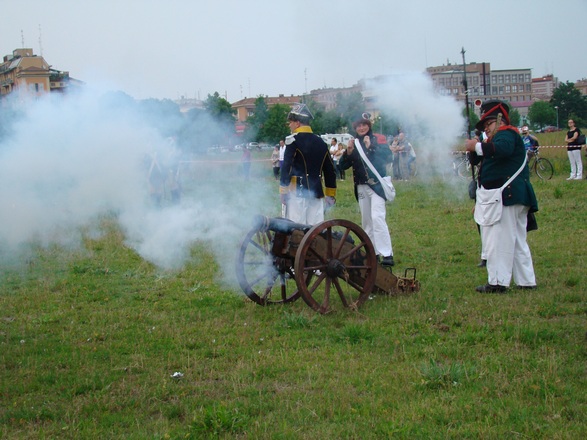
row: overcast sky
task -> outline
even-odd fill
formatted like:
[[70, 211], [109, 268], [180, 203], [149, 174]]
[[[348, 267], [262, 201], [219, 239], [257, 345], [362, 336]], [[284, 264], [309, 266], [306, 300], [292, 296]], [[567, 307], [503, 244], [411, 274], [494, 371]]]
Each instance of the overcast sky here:
[[426, 67], [451, 63], [462, 64], [461, 48], [465, 48], [466, 62], [490, 62], [492, 69], [532, 68], [533, 78], [553, 72], [561, 81], [576, 81], [587, 76], [587, 57], [584, 50], [587, 0], [494, 0], [487, 2], [467, 0], [294, 0], [1, 0], [0, 46], [4, 56], [23, 45], [42, 55], [53, 68], [68, 71], [72, 77], [92, 84], [123, 91], [136, 98], [205, 98], [216, 91], [232, 102], [247, 97], [299, 94], [321, 87], [349, 87], [361, 79], [394, 72], [423, 71]]

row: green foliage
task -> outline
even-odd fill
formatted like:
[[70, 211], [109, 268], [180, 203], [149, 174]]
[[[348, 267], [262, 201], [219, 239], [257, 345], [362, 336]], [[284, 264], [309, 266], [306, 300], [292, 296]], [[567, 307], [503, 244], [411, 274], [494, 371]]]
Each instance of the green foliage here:
[[287, 105], [281, 104], [277, 104], [268, 110], [267, 118], [263, 126], [262, 132], [262, 136], [260, 136], [259, 140], [274, 144], [291, 133], [287, 124], [287, 115], [291, 108]]
[[221, 97], [217, 91], [213, 95], [209, 95], [204, 103], [204, 106], [206, 110], [213, 119], [219, 123], [230, 124], [234, 124], [236, 111], [232, 106], [226, 99]]
[[[476, 125], [479, 120], [479, 118], [473, 108], [469, 108], [469, 126], [471, 130], [474, 130]], [[466, 121], [467, 116], [467, 112], [466, 108], [467, 107], [463, 108], [462, 114]]]
[[568, 81], [565, 83], [561, 83], [554, 91], [550, 103], [553, 108], [558, 105], [559, 111], [559, 120], [565, 122], [560, 124], [564, 127], [569, 118], [573, 118], [577, 126], [583, 126], [587, 124], [587, 97], [583, 96], [579, 90], [574, 85], [574, 83]]
[[230, 409], [221, 404], [215, 403], [199, 410], [189, 428], [188, 435], [183, 438], [194, 439], [202, 438], [202, 436], [212, 436], [212, 438], [216, 438], [221, 435], [226, 434], [236, 434], [242, 432], [247, 422], [247, 416], [240, 413], [238, 408], [234, 408]]
[[510, 120], [510, 124], [515, 127], [519, 126], [521, 121], [521, 117], [519, 112], [517, 109], [513, 108], [509, 113]]
[[351, 130], [353, 121], [365, 111], [365, 106], [362, 94], [358, 92], [353, 92], [347, 95], [339, 94], [337, 95], [336, 104], [336, 112], [341, 115], [341, 122], [347, 130]]
[[549, 103], [545, 101], [535, 101], [530, 107], [528, 113], [528, 118], [530, 119], [531, 123], [534, 128], [541, 128], [548, 125], [556, 125], [557, 120], [556, 109]]
[[259, 141], [263, 140], [263, 128], [268, 116], [268, 107], [264, 97], [260, 96], [255, 99], [255, 109], [252, 115], [247, 118], [247, 127], [245, 131], [244, 138], [253, 141]]

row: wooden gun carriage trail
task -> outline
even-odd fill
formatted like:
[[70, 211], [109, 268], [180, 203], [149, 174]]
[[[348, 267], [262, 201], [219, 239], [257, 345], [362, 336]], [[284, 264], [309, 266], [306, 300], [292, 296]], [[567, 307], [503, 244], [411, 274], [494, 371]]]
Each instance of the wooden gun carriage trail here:
[[313, 226], [296, 223], [286, 219], [256, 216], [253, 227], [242, 240], [236, 262], [236, 273], [240, 287], [250, 299], [260, 305], [282, 304], [295, 301], [301, 297], [312, 309], [323, 314], [334, 311], [336, 301], [332, 301], [333, 297], [339, 297], [344, 307], [356, 310], [374, 293], [389, 295], [406, 294], [419, 291], [420, 287], [415, 268], [406, 269], [403, 276], [397, 276], [392, 270], [379, 264], [372, 242], [363, 229], [351, 221], [340, 219], [328, 220]]

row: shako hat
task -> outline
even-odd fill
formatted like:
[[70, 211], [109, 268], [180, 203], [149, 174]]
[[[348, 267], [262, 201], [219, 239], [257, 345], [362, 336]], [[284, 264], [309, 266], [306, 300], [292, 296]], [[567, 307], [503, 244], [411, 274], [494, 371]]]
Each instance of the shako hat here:
[[497, 119], [500, 113], [502, 118], [509, 126], [510, 121], [509, 116], [509, 105], [505, 101], [497, 100], [489, 100], [482, 104], [480, 109], [481, 115], [479, 122], [474, 127], [482, 132], [486, 121], [493, 119]]
[[306, 104], [295, 104], [292, 108], [287, 117], [288, 120], [294, 121], [298, 121], [302, 123], [308, 124], [313, 118], [313, 116]]
[[367, 112], [363, 112], [360, 116], [355, 119], [352, 125], [353, 129], [355, 129], [355, 131], [358, 125], [363, 123], [368, 125], [371, 129], [372, 127], [371, 114]]

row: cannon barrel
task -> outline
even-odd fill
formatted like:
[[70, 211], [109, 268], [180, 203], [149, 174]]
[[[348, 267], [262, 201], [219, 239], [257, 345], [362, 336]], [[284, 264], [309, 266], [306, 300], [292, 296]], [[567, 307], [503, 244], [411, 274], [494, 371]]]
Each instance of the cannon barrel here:
[[260, 230], [265, 231], [269, 230], [273, 231], [287, 234], [291, 234], [295, 230], [300, 230], [306, 232], [311, 229], [312, 225], [300, 224], [284, 218], [271, 218], [263, 215], [259, 215], [254, 218], [254, 227]]

